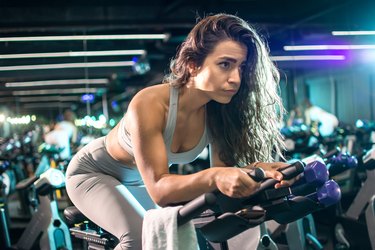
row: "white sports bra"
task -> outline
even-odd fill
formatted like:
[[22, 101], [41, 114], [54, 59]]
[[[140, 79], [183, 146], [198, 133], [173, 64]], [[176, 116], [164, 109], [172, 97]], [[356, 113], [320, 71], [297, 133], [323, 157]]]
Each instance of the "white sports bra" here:
[[[192, 149], [188, 151], [179, 153], [174, 153], [170, 150], [172, 142], [174, 132], [176, 124], [178, 105], [178, 89], [170, 86], [170, 96], [169, 111], [168, 115], [167, 122], [163, 135], [165, 145], [166, 145], [168, 157], [168, 165], [177, 164], [181, 164], [191, 162], [199, 155], [210, 142], [207, 124], [207, 118], [206, 120], [206, 124], [204, 132], [198, 144]], [[132, 145], [129, 132], [125, 130], [125, 125], [124, 118], [121, 118], [120, 125], [118, 131], [118, 137], [119, 143], [125, 151], [126, 150], [130, 155], [134, 156]]]

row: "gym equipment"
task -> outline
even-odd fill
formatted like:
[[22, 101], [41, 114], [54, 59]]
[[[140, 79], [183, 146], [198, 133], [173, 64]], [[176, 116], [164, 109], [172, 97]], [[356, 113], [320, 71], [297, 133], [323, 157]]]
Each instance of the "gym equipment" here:
[[[33, 214], [31, 219], [18, 241], [14, 246], [10, 246], [8, 241], [5, 247], [12, 249], [28, 250], [33, 248], [35, 244], [39, 244], [39, 249], [44, 250], [58, 250], [56, 249], [72, 250], [71, 240], [69, 230], [64, 221], [60, 218], [54, 191], [65, 186], [65, 175], [59, 170], [50, 168], [38, 177], [29, 178], [28, 180], [18, 184], [18, 188], [23, 189], [27, 189], [33, 184], [38, 195], [39, 203], [37, 211]], [[10, 238], [6, 234], [3, 238]], [[37, 240], [41, 237], [38, 243]]]
[[[285, 179], [292, 179], [306, 170], [303, 177], [304, 181], [292, 188], [286, 188], [274, 189], [273, 187], [277, 182], [276, 180], [268, 179], [263, 180], [260, 187], [256, 193], [249, 197], [240, 199], [236, 199], [228, 197], [218, 192], [206, 193], [187, 203], [179, 210], [178, 219], [178, 226], [192, 220], [196, 228], [209, 244], [210, 249], [228, 249], [227, 240], [236, 235], [248, 229], [259, 225], [268, 220], [274, 220], [282, 224], [289, 223], [305, 216], [314, 211], [331, 205], [337, 203], [340, 199], [340, 190], [337, 184], [331, 180], [326, 181], [322, 184], [323, 180], [316, 181], [314, 178], [309, 179], [311, 169], [325, 167], [322, 163], [314, 162], [308, 166], [298, 161], [281, 170], [280, 170]], [[88, 245], [88, 249], [111, 249], [116, 243], [114, 237], [100, 229], [94, 230], [85, 228], [91, 223], [87, 222], [81, 226], [77, 225], [69, 230], [77, 238], [84, 239]], [[75, 224], [87, 219], [74, 207], [67, 207], [64, 212], [69, 224]], [[263, 227], [263, 232], [261, 240], [262, 246], [270, 247], [272, 243], [271, 238], [266, 236], [267, 230]], [[261, 179], [262, 174], [256, 170], [252, 178]], [[311, 193], [312, 185], [315, 185], [315, 189]]]
[[[340, 197], [338, 185], [331, 181], [327, 181], [329, 182], [316, 192], [311, 194], [307, 197], [296, 196], [285, 199], [284, 195], [282, 199], [277, 199], [268, 202], [275, 204], [268, 204], [268, 207], [260, 204], [263, 209], [245, 208], [234, 213], [228, 212], [217, 214], [213, 214], [210, 219], [204, 216], [204, 225], [197, 228], [210, 244], [211, 249], [228, 249], [227, 240], [232, 237], [252, 227], [259, 225], [265, 221], [272, 219], [282, 224], [291, 222], [304, 216], [306, 212], [310, 213], [313, 211], [338, 202]], [[193, 218], [203, 210], [210, 209], [219, 203], [218, 196], [213, 193], [209, 193], [201, 196], [186, 205], [180, 209], [179, 225]], [[270, 245], [270, 237], [261, 239], [263, 244]], [[199, 218], [193, 220], [194, 224], [198, 223], [196, 222]]]
[[325, 163], [327, 167], [329, 173], [329, 177], [332, 178], [339, 184], [342, 194], [346, 194], [354, 192], [354, 186], [356, 178], [356, 173], [358, 165], [359, 165], [357, 157], [341, 151], [340, 148], [336, 148], [321, 156], [314, 154], [301, 160], [306, 163], [318, 160]]
[[118, 240], [112, 235], [101, 228], [92, 222], [86, 217], [74, 206], [71, 206], [64, 209], [64, 215], [69, 225], [75, 225], [69, 229], [73, 236], [84, 241], [85, 245], [84, 249], [91, 250], [109, 250], [114, 248], [118, 244]]
[[[280, 225], [276, 233], [280, 233], [280, 231], [285, 235], [287, 239], [288, 245], [294, 249], [307, 249], [305, 248], [324, 249], [317, 239], [317, 236], [315, 228], [315, 223], [314, 219], [312, 215], [307, 216], [286, 225]], [[326, 164], [327, 172], [326, 174], [329, 174], [329, 177], [334, 179], [339, 185], [342, 193], [343, 193], [341, 183], [348, 183], [347, 179], [345, 179], [346, 173], [355, 170], [358, 165], [358, 161], [356, 157], [349, 154], [341, 152], [339, 148], [335, 148], [337, 149], [332, 150], [321, 157], [315, 154], [305, 158], [301, 160], [307, 164], [314, 161], [318, 161]], [[309, 244], [304, 244], [307, 242]]]
[[356, 123], [357, 133], [357, 137], [359, 137], [363, 140], [361, 140], [365, 149], [370, 149], [375, 146], [375, 122], [366, 120], [357, 120]]
[[[75, 225], [69, 229], [71, 233], [75, 238], [83, 240], [85, 244], [84, 248], [90, 250], [108, 250], [114, 248], [118, 243], [118, 239], [113, 236], [92, 222], [86, 217], [74, 206], [69, 206], [64, 211], [64, 215], [69, 226], [70, 225]], [[256, 169], [248, 175], [259, 181], [264, 178], [264, 171], [260, 169]]]
[[[287, 245], [289, 249], [323, 249], [322, 245], [317, 238], [314, 220], [312, 215], [310, 214], [287, 224], [279, 224], [274, 221], [267, 221], [267, 227], [274, 241], [278, 243], [278, 246], [282, 246]], [[306, 190], [308, 185], [310, 187], [310, 192], [314, 192], [316, 186], [322, 186], [329, 178], [327, 167], [324, 163], [323, 159], [316, 155], [316, 156], [303, 159], [302, 161], [307, 165], [299, 180], [295, 182], [293, 186], [295, 195], [301, 187]], [[302, 183], [305, 186], [301, 186]], [[261, 228], [261, 234], [262, 232], [262, 226]]]
[[285, 154], [293, 158], [304, 158], [298, 156], [305, 155], [310, 155], [318, 151], [319, 151], [319, 146], [320, 138], [319, 134], [314, 133], [310, 127], [304, 124], [299, 124], [293, 126], [287, 127], [283, 127], [280, 132], [284, 136], [285, 140], [286, 150]]
[[[41, 154], [41, 158], [40, 162], [35, 171], [35, 176], [39, 176], [46, 171], [51, 167], [56, 168], [58, 163], [60, 162], [60, 158], [59, 155], [63, 150], [63, 148], [58, 147], [46, 143], [42, 143], [38, 148], [39, 153]], [[60, 170], [64, 171], [65, 169], [64, 168], [60, 169]]]
[[326, 157], [327, 167], [331, 177], [339, 174], [349, 169], [353, 169], [357, 167], [358, 166], [358, 162], [357, 158], [346, 153], [339, 152], [331, 157]]
[[7, 205], [7, 198], [9, 193], [10, 180], [9, 176], [6, 173], [10, 166], [9, 162], [5, 160], [0, 160], [0, 228], [1, 232], [5, 232], [1, 236], [0, 241], [0, 245], [2, 246], [6, 246], [10, 245], [10, 241], [8, 229], [9, 222], [8, 209], [6, 205]]
[[354, 199], [352, 203], [345, 213], [341, 217], [341, 222], [337, 224], [335, 230], [336, 236], [336, 240], [348, 249], [351, 247], [351, 240], [345, 238], [349, 235], [344, 233], [346, 231], [351, 231], [348, 226], [346, 228], [345, 226], [349, 221], [353, 228], [358, 224], [363, 224], [362, 217], [363, 214], [364, 218], [365, 224], [367, 228], [367, 232], [372, 249], [375, 249], [375, 191], [374, 187], [375, 179], [375, 148], [373, 148], [364, 155], [362, 159], [363, 162], [362, 167], [366, 169], [367, 178], [361, 187]]
[[16, 191], [20, 205], [19, 214], [20, 218], [27, 219], [31, 218], [31, 210], [28, 201], [28, 195], [25, 191], [17, 189], [16, 183], [18, 183], [26, 179], [27, 176], [23, 165], [24, 157], [21, 153], [22, 146], [20, 141], [10, 138], [3, 142], [0, 146], [0, 150], [1, 158], [9, 162], [9, 166], [3, 174], [3, 182], [7, 184], [6, 191], [6, 195], [8, 196]]

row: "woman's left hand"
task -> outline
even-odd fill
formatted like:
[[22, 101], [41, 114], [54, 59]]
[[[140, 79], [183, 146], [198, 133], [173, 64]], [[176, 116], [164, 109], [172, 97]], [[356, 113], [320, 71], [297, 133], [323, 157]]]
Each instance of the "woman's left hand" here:
[[275, 188], [287, 187], [292, 185], [298, 178], [298, 176], [295, 178], [288, 180], [282, 180], [283, 176], [278, 170], [286, 167], [290, 165], [290, 164], [283, 162], [256, 162], [258, 163], [248, 166], [251, 167], [261, 168], [265, 171], [266, 178], [271, 178], [279, 180], [279, 182], [275, 184]]

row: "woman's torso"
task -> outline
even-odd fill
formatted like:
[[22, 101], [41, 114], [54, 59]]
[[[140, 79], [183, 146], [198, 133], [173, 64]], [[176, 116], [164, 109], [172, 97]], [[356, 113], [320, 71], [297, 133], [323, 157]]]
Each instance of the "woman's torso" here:
[[[156, 112], [160, 112], [160, 118], [163, 119], [163, 126], [164, 130], [160, 131], [163, 135], [167, 149], [169, 161], [169, 163], [174, 163], [187, 162], [191, 161], [193, 155], [195, 159], [208, 143], [208, 132], [206, 124], [205, 113], [206, 112], [204, 107], [197, 112], [191, 115], [187, 115], [182, 111], [183, 107], [180, 100], [178, 90], [174, 92], [175, 97], [173, 98], [173, 91], [169, 85], [165, 84], [150, 87], [149, 91], [152, 92], [153, 98], [157, 98], [157, 102], [161, 104], [162, 108], [162, 111], [157, 110]], [[135, 161], [132, 152], [127, 152], [119, 142], [122, 139], [118, 136], [121, 128], [121, 132], [122, 134], [124, 129], [130, 133], [128, 124], [132, 123], [126, 113], [122, 119], [124, 119], [107, 135], [106, 142], [106, 147], [109, 154], [115, 159], [128, 166], [136, 167]], [[150, 102], [150, 109], [146, 112], [153, 112], [153, 106]], [[176, 106], [172, 104], [176, 101]], [[169, 103], [171, 99], [173, 103]]]

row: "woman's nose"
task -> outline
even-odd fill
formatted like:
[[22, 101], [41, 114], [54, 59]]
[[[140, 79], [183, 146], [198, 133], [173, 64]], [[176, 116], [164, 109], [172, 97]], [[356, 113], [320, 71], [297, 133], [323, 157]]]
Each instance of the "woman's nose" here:
[[235, 69], [231, 72], [231, 73], [228, 80], [231, 84], [232, 83], [239, 84], [241, 81], [241, 69], [239, 68]]

